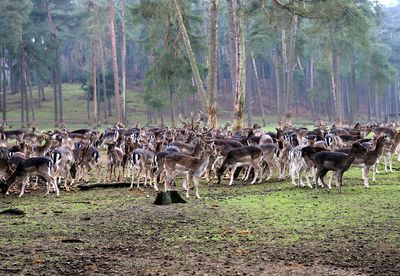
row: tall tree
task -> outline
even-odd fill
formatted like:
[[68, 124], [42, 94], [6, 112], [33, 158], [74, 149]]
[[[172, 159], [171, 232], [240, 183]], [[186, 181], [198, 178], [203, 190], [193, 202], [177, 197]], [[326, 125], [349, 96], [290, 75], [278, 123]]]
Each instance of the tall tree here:
[[114, 90], [115, 112], [115, 120], [118, 125], [121, 121], [121, 109], [120, 105], [119, 88], [119, 77], [117, 59], [117, 53], [116, 42], [114, 22], [115, 20], [115, 10], [114, 1], [110, 0], [108, 8], [109, 8], [108, 13], [109, 11], [109, 28], [111, 41], [112, 61], [113, 65], [114, 81]]
[[236, 67], [235, 78], [234, 107], [234, 122], [233, 126], [237, 131], [243, 127], [243, 115], [245, 99], [246, 79], [245, 47], [244, 39], [243, 20], [244, 13], [243, 12], [243, 0], [236, 0], [235, 27], [235, 49], [236, 53], [235, 60]]
[[122, 117], [125, 124], [127, 123], [126, 104], [126, 29], [125, 8], [125, 0], [121, 0], [121, 27], [122, 25], [121, 30], [122, 30], [121, 35], [121, 73], [122, 95]]
[[207, 110], [209, 105], [208, 100], [203, 84], [197, 64], [196, 59], [194, 55], [186, 28], [184, 23], [179, 4], [178, 4], [177, 0], [173, 0], [174, 5], [180, 29], [182, 33], [182, 36], [185, 47], [190, 63], [191, 67], [196, 83], [197, 89], [199, 92], [203, 97], [203, 107], [206, 111]]
[[210, 101], [208, 111], [208, 128], [218, 128], [217, 113], [217, 64], [218, 60], [217, 53], [217, 20], [218, 4], [218, 0], [211, 0], [209, 8], [210, 19], [209, 22], [209, 53], [208, 57], [209, 69], [209, 74], [208, 78], [209, 82], [208, 88]]

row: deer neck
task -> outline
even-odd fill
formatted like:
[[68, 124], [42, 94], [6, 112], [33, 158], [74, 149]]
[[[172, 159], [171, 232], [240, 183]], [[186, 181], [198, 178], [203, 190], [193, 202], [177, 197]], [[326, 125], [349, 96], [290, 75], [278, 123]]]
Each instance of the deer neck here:
[[384, 141], [380, 139], [377, 142], [375, 149], [372, 151], [375, 153], [382, 154], [384, 146]]
[[357, 152], [353, 150], [352, 149], [349, 155], [348, 155], [345, 163], [347, 168], [348, 167], [353, 163], [353, 162], [356, 158]]

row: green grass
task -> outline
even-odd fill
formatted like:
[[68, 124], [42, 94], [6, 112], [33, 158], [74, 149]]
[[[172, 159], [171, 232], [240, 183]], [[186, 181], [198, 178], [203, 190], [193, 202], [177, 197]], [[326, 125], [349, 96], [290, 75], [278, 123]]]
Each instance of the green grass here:
[[[65, 123], [68, 128], [79, 128], [93, 126], [92, 120], [89, 120], [87, 112], [87, 104], [84, 93], [79, 84], [62, 84], [64, 103], [64, 115]], [[52, 88], [49, 86], [45, 88], [46, 100], [39, 105], [37, 86], [33, 88], [33, 96], [35, 108], [36, 124], [40, 129], [50, 129], [54, 128], [54, 100]], [[146, 108], [140, 91], [127, 90], [127, 110], [129, 125], [133, 125], [139, 122], [143, 125], [147, 123]], [[20, 94], [13, 95], [7, 94], [7, 116], [9, 125], [15, 128], [20, 128]], [[220, 125], [224, 125], [228, 121], [232, 122], [232, 107], [227, 107], [219, 106], [219, 121]], [[100, 103], [100, 115], [99, 117], [101, 129], [109, 126], [113, 124], [115, 120], [113, 116], [104, 119], [103, 103]], [[267, 116], [267, 125], [265, 129], [274, 131], [278, 121], [278, 116]], [[306, 118], [293, 118], [293, 123], [297, 126], [304, 126], [313, 127]], [[169, 108], [164, 111], [164, 120], [166, 124], [171, 124]], [[254, 115], [254, 121], [261, 124], [261, 118]], [[92, 119], [93, 102], [90, 102], [90, 115]], [[111, 98], [112, 111], [114, 112], [114, 107], [113, 98]], [[244, 124], [247, 125], [247, 119], [245, 115]], [[32, 116], [30, 111], [29, 116], [32, 121]], [[160, 117], [157, 121], [160, 122]]]
[[[33, 272], [29, 266], [34, 258], [42, 259], [51, 264], [71, 262], [72, 256], [65, 256], [76, 250], [82, 254], [108, 256], [103, 248], [122, 248], [120, 250], [137, 250], [137, 254], [147, 256], [146, 269], [162, 268], [152, 262], [156, 259], [170, 258], [176, 263], [194, 254], [208, 256], [210, 262], [234, 259], [250, 262], [262, 257], [269, 262], [287, 264], [290, 260], [310, 266], [316, 265], [314, 258], [323, 264], [341, 267], [353, 267], [365, 272], [390, 272], [394, 269], [398, 269], [398, 265], [385, 266], [398, 260], [400, 244], [400, 185], [397, 172], [377, 174], [377, 183], [371, 183], [371, 189], [363, 188], [358, 167], [345, 173], [345, 185], [341, 194], [334, 187], [330, 193], [321, 190], [317, 194], [313, 189], [292, 187], [289, 181], [276, 181], [252, 185], [236, 181], [232, 187], [227, 186], [227, 180], [221, 185], [203, 183], [200, 192], [204, 199], [198, 200], [192, 198], [185, 204], [155, 207], [152, 203], [156, 193], [149, 188], [143, 192], [124, 189], [99, 189], [82, 192], [61, 192], [59, 199], [53, 195], [45, 198], [43, 190], [18, 198], [14, 195], [0, 199], [0, 210], [13, 207], [27, 212], [25, 217], [2, 216], [0, 220], [0, 251], [18, 250], [12, 257], [7, 257], [7, 262], [0, 264], [0, 271], [7, 268], [20, 257], [29, 265], [25, 273]], [[130, 265], [122, 263], [122, 259], [114, 260], [114, 267], [122, 266], [118, 271], [123, 274]], [[86, 241], [81, 244], [62, 244], [61, 239], [76, 238]], [[22, 248], [40, 252], [29, 258], [21, 252]], [[380, 260], [386, 264], [371, 264], [371, 258]], [[157, 246], [157, 252], [148, 255]], [[366, 251], [376, 254], [365, 256]], [[166, 273], [174, 271], [163, 268]], [[329, 252], [330, 258], [323, 258]], [[365, 249], [356, 251], [360, 246]]]

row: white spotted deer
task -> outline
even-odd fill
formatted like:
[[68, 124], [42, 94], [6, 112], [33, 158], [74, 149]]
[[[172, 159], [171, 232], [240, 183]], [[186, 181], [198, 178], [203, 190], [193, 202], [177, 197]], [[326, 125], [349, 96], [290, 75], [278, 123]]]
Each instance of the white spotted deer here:
[[195, 187], [196, 193], [196, 198], [200, 199], [199, 190], [199, 178], [206, 172], [210, 157], [212, 153], [211, 147], [207, 144], [203, 142], [199, 142], [202, 146], [203, 150], [201, 156], [197, 157], [188, 155], [183, 153], [176, 153], [165, 156], [163, 161], [166, 174], [166, 179], [164, 183], [164, 188], [166, 192], [170, 184], [173, 179], [179, 174], [184, 174], [186, 178], [183, 183], [183, 186], [186, 191], [186, 197], [189, 198], [189, 191], [191, 182], [193, 182]]

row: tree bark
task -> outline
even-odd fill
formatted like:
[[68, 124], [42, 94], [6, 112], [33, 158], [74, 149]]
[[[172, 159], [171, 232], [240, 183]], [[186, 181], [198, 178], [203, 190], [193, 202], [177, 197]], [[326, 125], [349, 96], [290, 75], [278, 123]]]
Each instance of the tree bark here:
[[56, 69], [57, 83], [57, 87], [59, 99], [59, 125], [62, 126], [64, 125], [64, 116], [63, 99], [63, 95], [61, 81], [61, 57], [60, 52], [57, 48], [56, 53], [56, 65], [57, 71]]
[[231, 87], [231, 91], [236, 91], [235, 87], [236, 83], [236, 57], [235, 34], [235, 4], [234, 0], [227, 0], [228, 19], [229, 25], [229, 42], [230, 64], [230, 75]]
[[27, 79], [29, 91], [29, 98], [31, 110], [33, 126], [34, 125], [36, 126], [35, 106], [34, 103], [32, 89], [31, 77], [28, 71], [27, 74]]
[[92, 63], [93, 83], [93, 122], [94, 128], [97, 128], [98, 124], [98, 110], [97, 102], [98, 104], [97, 97], [97, 73], [96, 54], [96, 42], [94, 39], [92, 42]]
[[208, 99], [204, 88], [203, 85], [197, 65], [195, 57], [191, 47], [191, 45], [183, 20], [180, 8], [178, 4], [177, 0], [173, 0], [174, 5], [179, 25], [181, 31], [184, 44], [190, 63], [192, 71], [193, 74], [195, 79], [197, 88], [199, 93], [203, 96], [203, 107], [206, 112], [208, 111]]
[[257, 93], [259, 103], [262, 119], [262, 126], [264, 127], [266, 126], [265, 115], [262, 97], [261, 94], [261, 90], [260, 81], [257, 68], [256, 63], [254, 56], [253, 51], [251, 51], [251, 60], [252, 62], [254, 75]]
[[54, 126], [56, 127], [60, 126], [58, 124], [58, 114], [59, 116], [58, 107], [58, 92], [57, 94], [58, 88], [57, 90], [56, 72], [55, 65], [53, 65], [52, 70], [52, 80], [54, 95]]
[[104, 119], [107, 119], [107, 95], [106, 76], [106, 70], [105, 53], [103, 43], [103, 39], [102, 35], [99, 36], [100, 56], [101, 67], [102, 81], [103, 98], [104, 108]]
[[125, 11], [125, 1], [121, 0], [121, 13], [122, 19], [121, 17], [122, 23], [121, 21], [122, 27], [122, 32], [121, 37], [122, 35], [121, 50], [121, 76], [122, 92], [121, 96], [122, 100], [122, 116], [124, 124], [127, 124], [126, 102], [126, 32]]
[[281, 89], [280, 72], [278, 54], [277, 46], [276, 45], [273, 49], [273, 54], [272, 52], [273, 58], [273, 63], [275, 80], [275, 84], [277, 103], [277, 111], [278, 121], [282, 122], [282, 101], [281, 94], [282, 96]]
[[245, 50], [244, 41], [243, 16], [243, 0], [237, 0], [237, 10], [235, 24], [235, 33], [236, 65], [236, 73], [234, 103], [234, 122], [233, 126], [235, 130], [240, 130], [243, 126], [243, 111], [245, 100], [246, 78]]
[[217, 18], [218, 4], [218, 0], [211, 0], [209, 8], [210, 19], [209, 24], [209, 30], [210, 34], [209, 43], [209, 58], [208, 62], [209, 66], [209, 78], [208, 76], [209, 83], [208, 87], [209, 91], [210, 102], [208, 110], [208, 128], [218, 128], [217, 113], [217, 88], [218, 72], [217, 67], [218, 59], [217, 48], [218, 50], [217, 31]]
[[121, 109], [120, 105], [119, 88], [119, 77], [118, 70], [117, 57], [116, 40], [115, 36], [114, 19], [115, 15], [114, 4], [114, 0], [110, 0], [109, 3], [109, 28], [111, 41], [112, 59], [113, 63], [114, 83], [114, 90], [115, 112], [115, 121], [118, 125], [121, 121]]
[[3, 88], [3, 100], [2, 104], [3, 104], [2, 116], [3, 120], [3, 124], [7, 122], [7, 115], [6, 102], [7, 104], [6, 98], [7, 100], [6, 93], [6, 88], [7, 88], [6, 84], [7, 80], [6, 75], [6, 65], [5, 52], [5, 48], [3, 45], [3, 61], [2, 65], [3, 65], [2, 71], [3, 75], [3, 84], [2, 82]]

